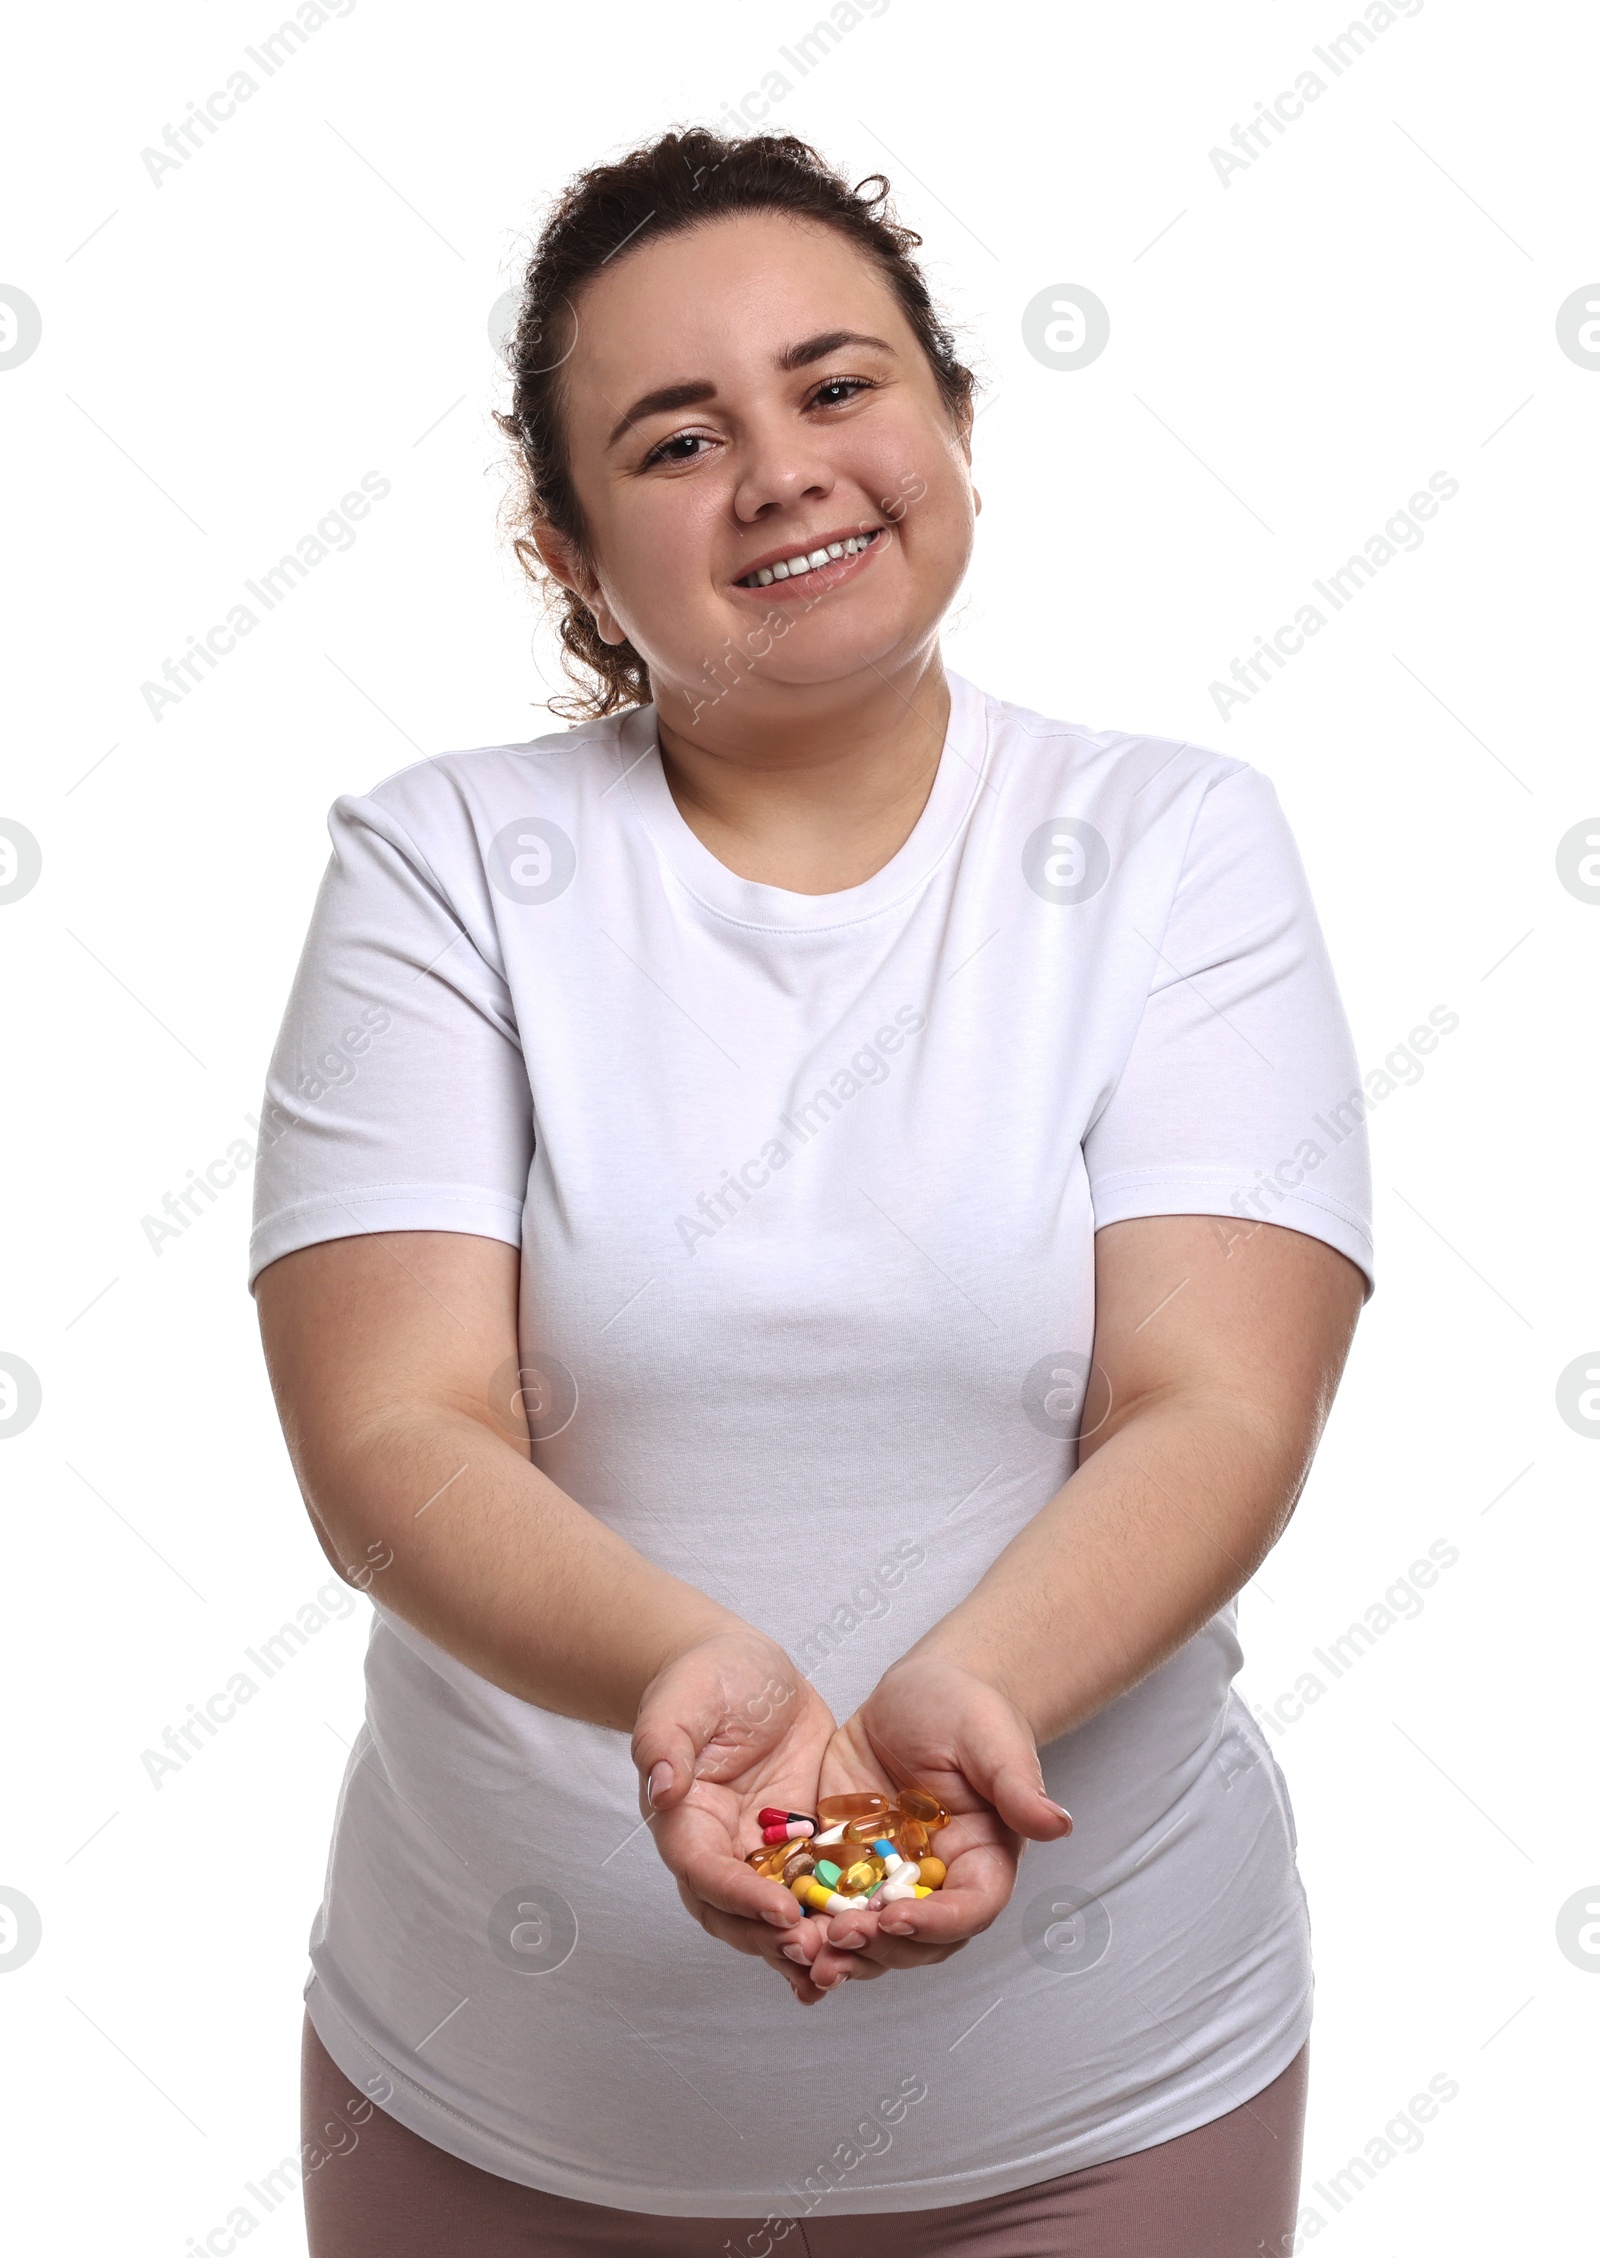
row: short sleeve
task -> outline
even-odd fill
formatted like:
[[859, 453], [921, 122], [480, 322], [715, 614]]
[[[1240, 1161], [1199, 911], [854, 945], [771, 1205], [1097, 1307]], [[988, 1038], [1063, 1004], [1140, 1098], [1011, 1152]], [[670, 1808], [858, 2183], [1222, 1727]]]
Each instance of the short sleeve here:
[[[474, 938], [424, 851], [376, 795], [340, 797], [328, 815], [333, 854], [322, 880], [269, 1070], [257, 1149], [248, 1285], [277, 1257], [314, 1242], [371, 1232], [427, 1229], [479, 1234], [519, 1245], [534, 1132], [531, 1096], [512, 1001], [502, 968]], [[472, 853], [470, 825], [456, 804], [451, 851]]]
[[1122, 1071], [1083, 1141], [1096, 1227], [1138, 1216], [1195, 1213], [1277, 1223], [1328, 1242], [1363, 1270], [1368, 1299], [1374, 1288], [1367, 1108], [1348, 1025], [1297, 847], [1269, 779], [1243, 763], [1212, 780], [1200, 801], [1163, 932], [1148, 935], [1156, 950], [1150, 986]]

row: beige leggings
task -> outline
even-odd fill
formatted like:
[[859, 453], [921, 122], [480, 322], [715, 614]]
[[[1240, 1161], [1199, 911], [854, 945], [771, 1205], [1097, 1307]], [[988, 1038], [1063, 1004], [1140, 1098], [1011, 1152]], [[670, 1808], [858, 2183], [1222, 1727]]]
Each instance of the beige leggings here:
[[1310, 2043], [1278, 2078], [1247, 2102], [1194, 2131], [1134, 2154], [983, 2201], [893, 2214], [841, 2214], [795, 2221], [781, 2241], [759, 2219], [656, 2217], [551, 2195], [472, 2166], [404, 2127], [351, 2084], [324, 2050], [307, 2015], [302, 2036], [302, 2131], [306, 2154], [326, 2157], [303, 2181], [310, 2258], [769, 2258], [1054, 2258], [1279, 2258], [1293, 2249]]

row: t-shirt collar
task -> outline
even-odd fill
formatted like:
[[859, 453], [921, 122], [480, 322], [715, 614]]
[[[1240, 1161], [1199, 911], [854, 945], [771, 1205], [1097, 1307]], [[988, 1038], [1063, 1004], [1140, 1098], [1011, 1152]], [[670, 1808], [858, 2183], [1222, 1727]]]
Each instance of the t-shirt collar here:
[[750, 927], [789, 930], [816, 930], [853, 924], [892, 908], [922, 887], [954, 845], [984, 779], [989, 754], [987, 705], [983, 691], [946, 667], [951, 705], [945, 740], [932, 788], [915, 827], [894, 856], [861, 885], [821, 895], [804, 894], [739, 877], [706, 848], [680, 814], [663, 772], [654, 704], [630, 710], [619, 723], [616, 742], [631, 802], [669, 868], [695, 899], [713, 912]]

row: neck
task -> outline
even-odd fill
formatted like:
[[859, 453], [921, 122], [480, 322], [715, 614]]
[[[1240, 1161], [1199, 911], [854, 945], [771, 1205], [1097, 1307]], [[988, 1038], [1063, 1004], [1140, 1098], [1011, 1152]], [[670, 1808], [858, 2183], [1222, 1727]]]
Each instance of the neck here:
[[681, 728], [656, 708], [663, 772], [680, 814], [704, 846], [739, 877], [808, 895], [841, 891], [863, 883], [888, 862], [909, 837], [928, 799], [943, 747], [952, 702], [937, 644], [897, 669], [870, 667], [843, 681], [813, 686], [772, 686], [758, 699], [754, 677], [696, 715], [691, 728]]

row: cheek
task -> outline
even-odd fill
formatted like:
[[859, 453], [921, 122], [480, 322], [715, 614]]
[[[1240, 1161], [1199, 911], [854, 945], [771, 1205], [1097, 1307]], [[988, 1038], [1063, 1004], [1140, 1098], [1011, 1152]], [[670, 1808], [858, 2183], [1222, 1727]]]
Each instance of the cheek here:
[[[664, 488], [599, 535], [600, 576], [620, 623], [641, 653], [691, 678], [725, 652], [728, 634], [756, 633], [762, 612], [723, 592], [714, 582], [714, 563], [725, 543], [723, 510], [711, 499], [710, 481], [698, 482], [692, 496], [685, 485]], [[738, 622], [730, 622], [724, 615], [737, 605]]]
[[973, 545], [975, 505], [965, 461], [954, 442], [945, 443], [938, 432], [923, 428], [903, 447], [893, 475], [878, 491], [885, 515], [894, 527], [907, 568], [931, 591], [941, 591], [947, 601], [967, 567]]

